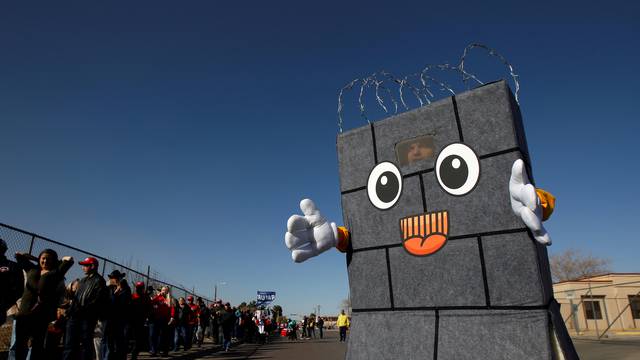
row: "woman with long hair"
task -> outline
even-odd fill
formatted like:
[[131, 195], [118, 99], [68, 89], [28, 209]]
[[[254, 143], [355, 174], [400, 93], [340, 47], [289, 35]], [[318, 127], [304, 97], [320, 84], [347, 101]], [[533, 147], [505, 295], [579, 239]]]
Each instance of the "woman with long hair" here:
[[23, 360], [27, 358], [29, 338], [31, 341], [30, 360], [36, 360], [45, 359], [44, 348], [44, 343], [49, 323], [56, 319], [57, 308], [62, 297], [58, 290], [60, 283], [64, 281], [64, 276], [73, 264], [73, 258], [66, 256], [59, 261], [57, 253], [51, 249], [44, 249], [37, 258], [27, 253], [16, 253], [15, 257], [19, 266], [26, 272], [26, 282], [16, 318], [15, 326], [16, 342], [13, 357], [17, 360]]

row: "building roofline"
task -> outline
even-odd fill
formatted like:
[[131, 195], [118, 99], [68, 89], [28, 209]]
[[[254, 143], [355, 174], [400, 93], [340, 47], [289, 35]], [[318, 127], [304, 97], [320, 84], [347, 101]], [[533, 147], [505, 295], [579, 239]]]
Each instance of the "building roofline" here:
[[640, 276], [640, 273], [636, 272], [612, 272], [608, 273], [605, 273], [591, 276], [587, 276], [582, 278], [573, 279], [560, 281], [553, 284], [555, 285], [563, 283], [576, 282], [611, 282], [614, 280], [589, 280], [595, 278], [612, 275], [633, 276]]

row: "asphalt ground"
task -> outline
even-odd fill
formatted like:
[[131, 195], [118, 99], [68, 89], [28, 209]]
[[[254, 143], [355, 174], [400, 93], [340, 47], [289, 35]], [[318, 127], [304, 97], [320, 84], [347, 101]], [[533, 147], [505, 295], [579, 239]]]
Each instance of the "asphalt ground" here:
[[[206, 346], [202, 350], [194, 349], [184, 353], [172, 353], [169, 358], [174, 359], [215, 359], [238, 360], [287, 360], [291, 359], [312, 360], [344, 360], [346, 351], [346, 343], [338, 342], [338, 331], [325, 331], [325, 339], [317, 339], [291, 341], [281, 337], [274, 337], [270, 343], [264, 345], [248, 344], [240, 344], [233, 347], [229, 353], [221, 352], [213, 345]], [[582, 360], [640, 360], [640, 339], [610, 340], [598, 341], [594, 340], [574, 339], [574, 343]]]
[[[210, 343], [206, 343], [200, 348], [195, 347], [187, 351], [171, 352], [167, 358], [153, 357], [144, 352], [139, 358], [147, 360], [156, 359], [178, 359], [182, 360], [203, 359], [248, 360], [287, 360], [291, 359], [310, 360], [345, 360], [346, 344], [338, 342], [338, 331], [333, 331], [325, 331], [325, 339], [318, 339], [290, 341], [285, 338], [279, 337], [272, 338], [271, 342], [263, 345], [255, 344], [235, 344], [228, 353], [221, 351], [220, 347]], [[640, 360], [640, 338], [619, 340], [604, 340], [600, 341], [594, 340], [574, 339], [574, 343], [582, 360]], [[6, 359], [6, 353], [0, 353], [0, 359]]]

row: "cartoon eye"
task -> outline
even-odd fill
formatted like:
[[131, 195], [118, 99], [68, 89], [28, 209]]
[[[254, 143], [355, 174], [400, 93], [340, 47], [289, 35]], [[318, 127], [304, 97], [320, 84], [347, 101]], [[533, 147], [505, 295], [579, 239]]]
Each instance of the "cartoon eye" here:
[[402, 177], [400, 171], [393, 163], [387, 162], [382, 162], [374, 167], [369, 176], [367, 187], [368, 196], [372, 204], [377, 208], [383, 210], [389, 209], [396, 203], [400, 196], [402, 189]]
[[461, 143], [454, 143], [444, 148], [440, 153], [436, 161], [436, 173], [438, 181], [441, 187], [448, 193], [455, 196], [460, 196], [465, 195], [472, 191], [476, 185], [478, 181], [480, 173], [480, 166], [478, 158], [471, 148]]

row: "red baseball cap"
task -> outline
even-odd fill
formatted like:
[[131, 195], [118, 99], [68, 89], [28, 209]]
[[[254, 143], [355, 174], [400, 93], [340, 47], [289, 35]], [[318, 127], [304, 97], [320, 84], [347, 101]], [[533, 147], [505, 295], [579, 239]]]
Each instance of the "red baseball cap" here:
[[137, 288], [143, 288], [145, 285], [145, 283], [141, 281], [137, 282], [135, 284], [136, 289]]
[[193, 300], [193, 296], [189, 295], [188, 297], [187, 295], [187, 300], [192, 301]]
[[92, 257], [88, 257], [78, 263], [81, 265], [94, 265], [98, 266], [98, 261], [96, 258]]

